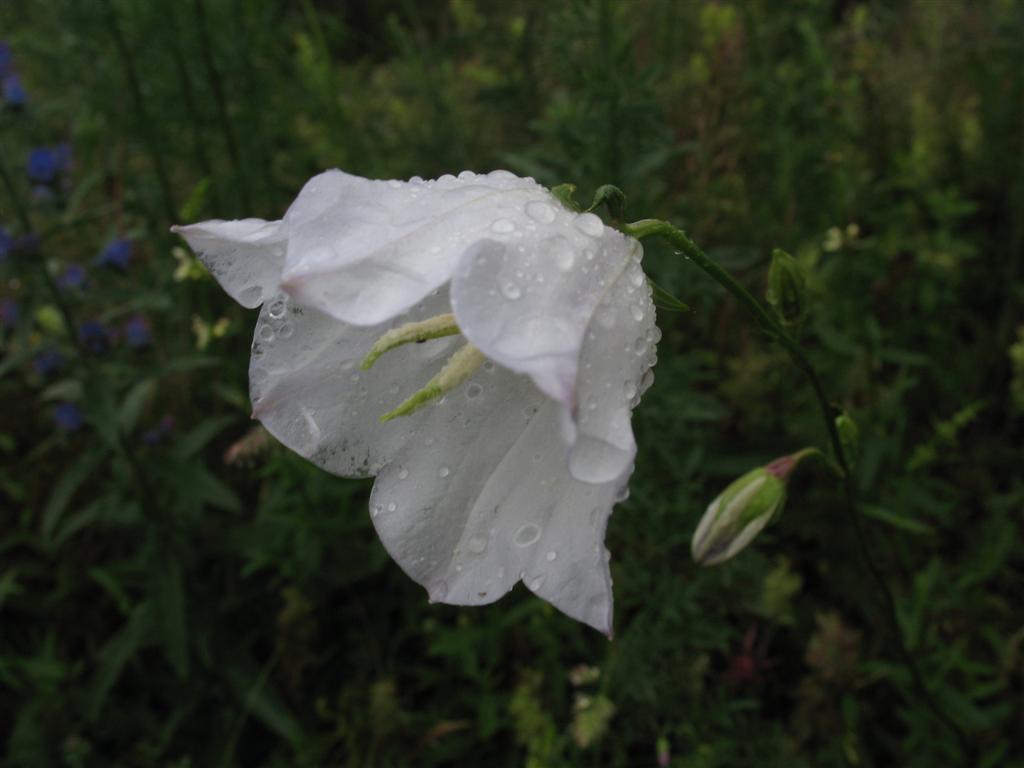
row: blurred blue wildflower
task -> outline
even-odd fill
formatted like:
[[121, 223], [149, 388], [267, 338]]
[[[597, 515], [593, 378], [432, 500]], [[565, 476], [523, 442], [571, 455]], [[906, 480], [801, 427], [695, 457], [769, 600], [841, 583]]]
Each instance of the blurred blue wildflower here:
[[81, 289], [85, 286], [87, 279], [87, 271], [82, 265], [76, 264], [71, 264], [66, 267], [58, 280], [59, 287], [70, 289]]
[[51, 349], [46, 349], [37, 354], [34, 358], [32, 363], [34, 371], [41, 376], [47, 376], [57, 372], [63, 368], [66, 362], [65, 358], [59, 351]]
[[30, 180], [38, 184], [48, 184], [53, 182], [56, 178], [59, 168], [57, 154], [49, 147], [35, 147], [29, 151], [26, 166], [27, 173]]
[[0, 301], [0, 326], [8, 327], [12, 327], [17, 324], [21, 314], [20, 305], [13, 299], [7, 298]]
[[78, 333], [79, 339], [87, 350], [96, 354], [101, 354], [108, 349], [112, 341], [112, 335], [109, 328], [101, 322], [93, 320], [84, 322], [79, 326]]
[[20, 236], [14, 241], [13, 252], [18, 255], [25, 256], [29, 256], [35, 254], [38, 250], [41, 238], [37, 233], [30, 233]]
[[0, 226], [0, 263], [5, 262], [13, 250], [15, 246], [14, 238], [10, 236], [6, 229]]
[[151, 329], [149, 321], [144, 315], [139, 314], [135, 314], [127, 320], [123, 327], [123, 337], [125, 342], [128, 347], [136, 349], [142, 348], [150, 345], [152, 341]]
[[68, 402], [61, 402], [56, 405], [53, 415], [54, 421], [58, 428], [66, 432], [74, 432], [81, 428], [83, 421], [83, 417], [80, 410], [75, 404]]
[[173, 416], [169, 415], [165, 415], [156, 425], [143, 432], [142, 437], [143, 442], [148, 445], [155, 445], [164, 441], [170, 434], [173, 430], [175, 423]]
[[98, 257], [97, 262], [99, 265], [116, 269], [123, 271], [127, 268], [131, 258], [133, 247], [130, 240], [123, 238], [116, 238], [108, 243]]
[[4, 41], [0, 41], [0, 77], [5, 77], [13, 71], [13, 55], [11, 50], [9, 44]]
[[14, 107], [20, 107], [24, 106], [27, 100], [27, 95], [21, 82], [20, 76], [14, 72], [2, 77], [2, 93], [4, 102], [9, 106]]

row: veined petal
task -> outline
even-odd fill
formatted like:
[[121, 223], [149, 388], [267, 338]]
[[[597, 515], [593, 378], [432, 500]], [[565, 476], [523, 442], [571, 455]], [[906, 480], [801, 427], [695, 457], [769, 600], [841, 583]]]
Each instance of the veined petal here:
[[611, 582], [603, 540], [608, 516], [626, 477], [602, 484], [583, 483], [572, 477], [557, 425], [558, 404], [541, 394], [529, 379], [488, 363], [470, 378], [463, 391], [455, 391], [431, 409], [417, 436], [405, 443], [378, 474], [371, 497], [372, 519], [387, 550], [411, 577], [426, 588], [432, 601], [461, 605], [487, 604], [501, 598], [519, 581], [566, 614], [610, 634], [612, 606]]
[[318, 309], [344, 322], [359, 325], [375, 325], [409, 309], [435, 289], [448, 282], [460, 255], [472, 244], [488, 234], [513, 240], [518, 227], [526, 222], [525, 201], [543, 191], [535, 182], [499, 170], [485, 176], [467, 172], [430, 181], [413, 180], [409, 182], [369, 180], [334, 170], [318, 175], [309, 181], [284, 217], [290, 233], [282, 281], [286, 291], [301, 303]]
[[655, 324], [655, 312], [650, 287], [640, 266], [639, 250], [609, 285], [588, 326], [580, 353], [575, 406], [571, 414], [576, 434], [570, 449], [570, 468], [574, 477], [589, 482], [605, 482], [617, 477], [631, 465], [636, 452], [636, 445], [631, 427], [631, 412], [653, 380], [651, 369], [656, 361], [656, 345], [661, 335]]
[[447, 309], [447, 293], [438, 290], [402, 317], [376, 326], [350, 326], [311, 308], [302, 306], [280, 294], [263, 306], [254, 335], [250, 368], [250, 392], [254, 416], [283, 444], [332, 473], [348, 477], [372, 476], [425, 424], [429, 408], [383, 425], [378, 418], [421, 387], [444, 366], [453, 351], [464, 341], [458, 336], [436, 339], [398, 349], [380, 358], [370, 370], [360, 370], [360, 362], [376, 340], [393, 326], [439, 314]]
[[562, 404], [563, 440], [570, 445], [570, 468], [575, 477], [586, 482], [607, 483], [622, 475], [632, 462], [636, 448], [629, 416], [645, 386], [647, 370], [652, 366], [657, 332], [649, 287], [639, 264], [643, 249], [637, 241], [605, 227], [593, 214], [578, 215], [560, 208], [554, 211], [541, 240], [518, 245], [486, 240], [467, 251], [455, 272], [451, 290], [453, 311], [463, 334], [489, 357], [515, 371], [529, 375], [543, 392]]
[[607, 288], [625, 266], [640, 243], [604, 226], [594, 214], [577, 214], [564, 209], [547, 195], [528, 202], [525, 208], [535, 227], [516, 243], [486, 239], [465, 252], [453, 276], [451, 293], [453, 310], [460, 328], [469, 340], [491, 358], [512, 370], [529, 375], [546, 395], [572, 406], [579, 355], [586, 329]]
[[286, 231], [281, 222], [251, 218], [231, 221], [212, 220], [191, 225], [171, 227], [172, 231], [182, 236], [229, 295], [245, 307], [252, 308], [260, 305], [277, 292], [285, 255]]

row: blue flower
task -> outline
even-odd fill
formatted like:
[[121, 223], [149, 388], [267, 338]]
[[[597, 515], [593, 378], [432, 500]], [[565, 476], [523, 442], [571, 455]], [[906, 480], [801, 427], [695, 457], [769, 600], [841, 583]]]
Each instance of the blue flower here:
[[72, 264], [67, 266], [59, 278], [58, 283], [62, 288], [75, 289], [80, 289], [85, 286], [87, 279], [87, 273], [85, 268], [78, 264]]
[[13, 69], [13, 55], [8, 43], [0, 41], [0, 77], [4, 77], [11, 73]]
[[61, 402], [56, 405], [53, 415], [54, 421], [58, 428], [66, 432], [74, 432], [81, 428], [83, 421], [83, 417], [81, 412], [75, 404], [68, 402]]
[[98, 257], [97, 262], [99, 265], [117, 269], [123, 271], [127, 268], [131, 258], [133, 247], [131, 241], [123, 238], [116, 238], [108, 243]]
[[9, 298], [0, 300], [0, 326], [12, 327], [17, 324], [21, 313], [20, 305], [14, 300]]
[[142, 439], [145, 444], [150, 445], [155, 445], [163, 441], [172, 432], [175, 422], [173, 416], [165, 415], [158, 424], [142, 433]]
[[15, 246], [14, 238], [12, 238], [5, 228], [0, 227], [0, 263], [5, 262]]
[[58, 351], [51, 349], [47, 349], [37, 354], [33, 360], [33, 368], [38, 375], [43, 376], [47, 376], [60, 370], [64, 367], [66, 361], [63, 355]]
[[16, 73], [12, 73], [2, 77], [2, 93], [4, 102], [11, 107], [20, 107], [24, 106], [27, 100], [27, 95], [21, 82], [20, 76]]
[[26, 166], [27, 173], [30, 180], [39, 184], [49, 184], [55, 180], [59, 169], [59, 158], [53, 150], [47, 147], [36, 147], [29, 151]]
[[87, 350], [96, 354], [101, 354], [108, 349], [112, 340], [110, 330], [102, 323], [98, 321], [86, 321], [79, 326], [78, 333], [79, 339], [83, 345]]
[[152, 343], [152, 338], [150, 324], [147, 318], [139, 313], [130, 317], [123, 327], [123, 334], [126, 345], [131, 348], [138, 349], [148, 346]]

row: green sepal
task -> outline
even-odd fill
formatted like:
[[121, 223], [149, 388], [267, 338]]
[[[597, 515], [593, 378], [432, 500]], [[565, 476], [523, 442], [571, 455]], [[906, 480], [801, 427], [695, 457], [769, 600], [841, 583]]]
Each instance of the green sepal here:
[[808, 303], [805, 277], [799, 264], [792, 256], [780, 249], [774, 249], [769, 274], [769, 285], [766, 298], [783, 324], [789, 326], [797, 325], [805, 320], [808, 312]]
[[596, 190], [590, 207], [585, 210], [588, 212], [592, 212], [603, 204], [607, 207], [609, 214], [613, 221], [620, 222], [624, 220], [624, 214], [626, 197], [622, 190], [613, 185], [607, 184], [601, 186]]
[[575, 201], [574, 196], [576, 189], [576, 184], [564, 183], [551, 188], [550, 193], [567, 208], [575, 212], [582, 212], [581, 206]]

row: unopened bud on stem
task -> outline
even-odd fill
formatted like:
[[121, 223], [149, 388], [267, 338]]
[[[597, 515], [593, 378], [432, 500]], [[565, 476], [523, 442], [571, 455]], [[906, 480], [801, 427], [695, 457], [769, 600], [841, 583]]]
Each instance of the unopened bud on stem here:
[[816, 449], [805, 449], [796, 453], [781, 457], [764, 466], [751, 470], [733, 482], [709, 505], [696, 530], [692, 542], [692, 554], [695, 561], [702, 565], [714, 565], [728, 560], [744, 549], [781, 510], [785, 502], [789, 477], [802, 459], [816, 452]]

